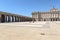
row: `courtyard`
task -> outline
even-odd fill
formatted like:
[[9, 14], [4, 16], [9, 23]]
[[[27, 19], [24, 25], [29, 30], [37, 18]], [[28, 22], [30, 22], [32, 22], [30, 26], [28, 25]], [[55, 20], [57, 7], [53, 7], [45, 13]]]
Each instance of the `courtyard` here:
[[58, 21], [54, 21], [52, 22], [48, 21], [44, 22], [42, 21], [40, 22], [33, 22], [35, 23], [31, 22], [20, 22], [6, 23], [0, 23], [0, 40], [60, 40], [60, 22]]

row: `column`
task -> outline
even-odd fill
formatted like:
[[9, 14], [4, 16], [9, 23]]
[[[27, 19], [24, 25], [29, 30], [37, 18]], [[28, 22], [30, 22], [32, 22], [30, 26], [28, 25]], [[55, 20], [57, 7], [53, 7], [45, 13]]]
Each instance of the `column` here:
[[7, 17], [6, 15], [7, 19], [6, 21], [8, 22], [8, 15]]
[[0, 23], [1, 21], [1, 14], [0, 16]]
[[20, 21], [20, 16], [19, 18], [19, 23]]
[[19, 16], [18, 18], [17, 16], [17, 22], [21, 21], [20, 20]]
[[20, 22], [22, 22], [22, 18], [20, 16]]
[[12, 22], [12, 16], [10, 16], [10, 22]]
[[17, 23], [19, 21], [17, 16]]
[[18, 22], [18, 17], [16, 17], [16, 22]]
[[17, 17], [15, 15], [15, 22], [17, 22]]
[[21, 21], [21, 16], [20, 18], [20, 23]]
[[15, 21], [15, 15], [14, 17], [14, 23]]
[[12, 22], [14, 22], [14, 16], [12, 16]]
[[5, 22], [7, 22], [7, 15], [5, 15]]
[[15, 20], [17, 21], [15, 22], [18, 22], [18, 18], [17, 15]]
[[10, 22], [10, 16], [8, 16], [8, 22]]
[[18, 23], [19, 21], [19, 16], [18, 18]]
[[16, 15], [15, 17], [15, 23], [16, 21]]

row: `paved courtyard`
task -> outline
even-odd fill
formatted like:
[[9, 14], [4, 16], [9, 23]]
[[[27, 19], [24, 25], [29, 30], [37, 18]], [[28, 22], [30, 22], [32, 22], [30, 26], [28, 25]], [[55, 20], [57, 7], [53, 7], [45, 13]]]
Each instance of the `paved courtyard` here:
[[36, 23], [28, 22], [22, 22], [8, 23], [0, 23], [0, 40], [60, 40], [60, 22], [59, 21], [55, 22], [56, 21], [52, 22], [49, 21], [45, 22], [34, 22]]

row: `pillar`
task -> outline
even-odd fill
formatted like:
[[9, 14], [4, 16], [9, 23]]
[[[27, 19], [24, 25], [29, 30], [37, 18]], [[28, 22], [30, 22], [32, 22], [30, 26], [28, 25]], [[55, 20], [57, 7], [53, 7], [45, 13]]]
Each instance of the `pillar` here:
[[15, 21], [15, 15], [14, 17], [14, 23]]
[[6, 22], [8, 22], [8, 16], [5, 17], [7, 18]]
[[12, 16], [10, 16], [10, 22], [12, 22]]
[[14, 23], [16, 21], [15, 18], [16, 20], [15, 16], [12, 16], [13, 19], [12, 20]]
[[19, 17], [17, 17], [18, 19], [18, 23], [19, 21]]
[[10, 22], [10, 16], [8, 16], [8, 22]]
[[5, 15], [5, 22], [7, 22], [7, 15]]
[[17, 17], [17, 22], [19, 22], [19, 17]]
[[17, 16], [15, 16], [15, 22], [19, 22], [17, 20]]
[[20, 22], [22, 22], [22, 17], [20, 17]]
[[15, 21], [18, 22], [18, 18], [19, 17], [15, 16]]
[[0, 23], [1, 21], [1, 14], [0, 16]]
[[20, 21], [20, 16], [19, 18], [19, 23]]
[[15, 17], [15, 23], [16, 21], [16, 15]]

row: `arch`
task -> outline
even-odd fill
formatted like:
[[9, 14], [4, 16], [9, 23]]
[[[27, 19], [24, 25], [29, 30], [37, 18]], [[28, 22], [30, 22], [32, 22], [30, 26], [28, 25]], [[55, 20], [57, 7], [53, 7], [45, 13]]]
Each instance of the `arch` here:
[[1, 17], [1, 22], [5, 22], [5, 15], [2, 14]]

